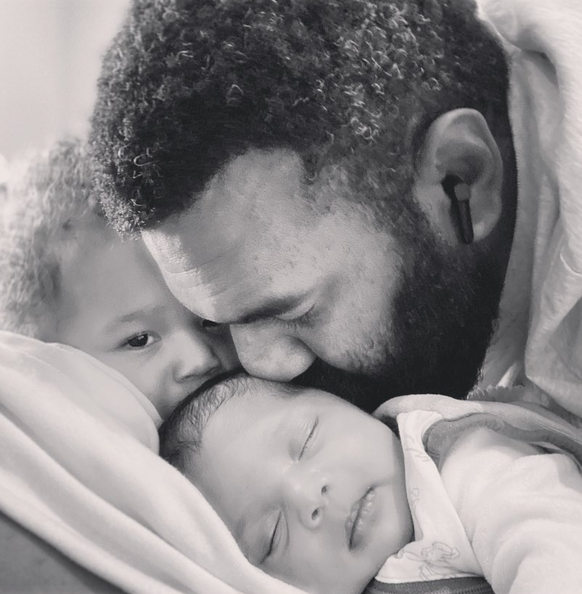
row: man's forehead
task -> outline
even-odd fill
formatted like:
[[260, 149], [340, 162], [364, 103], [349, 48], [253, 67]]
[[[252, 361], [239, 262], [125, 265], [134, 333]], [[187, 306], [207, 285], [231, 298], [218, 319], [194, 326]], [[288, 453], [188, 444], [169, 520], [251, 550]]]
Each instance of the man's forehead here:
[[[221, 174], [215, 177], [190, 209], [155, 228], [142, 233], [144, 240], [175, 296], [196, 313], [215, 319], [223, 318], [225, 312], [215, 311], [217, 304], [230, 310], [229, 300], [243, 306], [247, 300], [286, 296], [291, 285], [301, 284], [299, 277], [304, 275], [310, 252], [317, 251], [318, 233], [312, 233], [313, 217], [306, 217], [303, 197], [298, 195], [301, 191], [300, 168], [296, 158], [291, 154], [251, 153], [237, 159]], [[302, 221], [305, 217], [309, 220], [307, 227]]]
[[176, 298], [199, 316], [226, 323], [239, 320], [258, 307], [283, 307], [282, 303], [292, 298], [302, 286], [309, 281], [308, 277], [297, 278], [290, 273], [296, 262], [290, 254], [272, 250], [267, 246], [250, 247], [246, 241], [232, 241], [221, 236], [216, 239], [209, 234], [207, 243], [187, 238], [183, 241], [170, 234], [145, 232], [144, 240], [158, 264], [165, 281]]
[[235, 158], [217, 175], [211, 180], [205, 189], [205, 193], [209, 192], [216, 188], [220, 191], [224, 186], [229, 187], [229, 191], [237, 191], [243, 194], [252, 194], [266, 185], [278, 185], [282, 187], [290, 186], [295, 187], [301, 181], [303, 173], [302, 159], [295, 153], [289, 150], [277, 149], [272, 151], [258, 150], [251, 150]]
[[176, 298], [198, 315], [211, 319], [217, 319], [219, 313], [218, 308], [221, 303], [223, 308], [230, 309], [229, 302], [235, 299], [236, 292], [244, 291], [245, 279], [243, 268], [236, 265], [237, 254], [217, 249], [217, 253], [211, 254], [197, 248], [196, 243], [188, 244], [178, 241], [173, 241], [173, 237], [160, 234], [155, 237], [144, 233], [144, 240], [158, 264], [166, 283]]
[[177, 219], [168, 221], [156, 228], [142, 231], [142, 239], [159, 267], [164, 274], [178, 275], [190, 272], [194, 273], [205, 268], [212, 266], [214, 261], [225, 259], [233, 249], [235, 242], [233, 237], [224, 237], [215, 231], [220, 231], [218, 221], [206, 223], [196, 216], [192, 209]]
[[208, 182], [205, 188], [195, 199], [191, 207], [161, 224], [158, 228], [144, 231], [143, 236], [158, 244], [177, 271], [181, 270], [187, 262], [187, 256], [195, 252], [197, 260], [204, 260], [205, 247], [213, 254], [227, 251], [237, 244], [257, 238], [256, 231], [260, 231], [260, 238], [275, 236], [279, 230], [286, 236], [290, 226], [312, 221], [311, 212], [305, 208], [304, 189], [302, 181], [302, 166], [300, 158], [290, 151], [276, 150], [271, 152], [263, 151], [251, 151], [236, 158]]

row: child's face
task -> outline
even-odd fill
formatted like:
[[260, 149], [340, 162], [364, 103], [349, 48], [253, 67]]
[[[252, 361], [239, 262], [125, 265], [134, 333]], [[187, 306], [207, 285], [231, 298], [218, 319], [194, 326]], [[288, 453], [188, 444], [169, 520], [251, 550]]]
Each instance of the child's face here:
[[387, 558], [412, 539], [412, 523], [406, 497], [402, 452], [397, 438], [384, 424], [342, 400], [320, 391], [308, 390], [296, 397], [273, 396], [274, 387], [266, 385], [245, 396], [232, 398], [215, 412], [205, 429], [199, 454], [193, 455], [187, 474], [211, 503], [233, 534], [247, 559], [268, 573], [313, 594], [358, 594], [376, 574]]
[[163, 418], [167, 417], [176, 404], [206, 380], [220, 372], [233, 368], [239, 364], [227, 329], [222, 327], [204, 328], [201, 321], [178, 302], [167, 289], [161, 275], [141, 241], [120, 241], [111, 230], [83, 230], [83, 241], [71, 259], [63, 264], [57, 302], [59, 323], [56, 340], [84, 350], [122, 373], [149, 398]]

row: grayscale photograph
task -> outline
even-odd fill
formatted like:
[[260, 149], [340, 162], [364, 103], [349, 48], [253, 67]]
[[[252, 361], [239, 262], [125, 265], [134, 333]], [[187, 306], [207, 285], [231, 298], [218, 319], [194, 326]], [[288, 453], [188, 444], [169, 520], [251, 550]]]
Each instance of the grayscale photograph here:
[[582, 0], [0, 0], [0, 594], [582, 594], [582, 53]]

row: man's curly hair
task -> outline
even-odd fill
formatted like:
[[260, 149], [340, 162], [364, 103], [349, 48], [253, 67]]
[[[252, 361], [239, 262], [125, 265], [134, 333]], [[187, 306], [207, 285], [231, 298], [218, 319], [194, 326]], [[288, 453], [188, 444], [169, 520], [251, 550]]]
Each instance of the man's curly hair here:
[[508, 69], [505, 55], [495, 37], [477, 17], [474, 0], [135, 0], [123, 26], [106, 55], [92, 125], [91, 145], [96, 161], [96, 181], [106, 213], [119, 232], [129, 232], [157, 225], [190, 207], [209, 180], [233, 158], [251, 149], [289, 148], [302, 156], [307, 184], [324, 171], [339, 167], [349, 182], [349, 194], [381, 203], [379, 208], [392, 208], [407, 195], [413, 181], [415, 162], [425, 130], [438, 115], [461, 106], [479, 110], [490, 123], [507, 118]]

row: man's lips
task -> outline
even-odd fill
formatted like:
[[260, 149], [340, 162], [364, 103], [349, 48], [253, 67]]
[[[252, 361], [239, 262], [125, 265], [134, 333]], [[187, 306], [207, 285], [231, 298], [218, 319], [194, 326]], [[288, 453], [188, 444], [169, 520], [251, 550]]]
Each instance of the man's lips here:
[[349, 549], [357, 548], [361, 543], [368, 523], [371, 517], [371, 513], [374, 507], [374, 500], [377, 492], [371, 487], [365, 493], [352, 507], [345, 524], [346, 535]]

